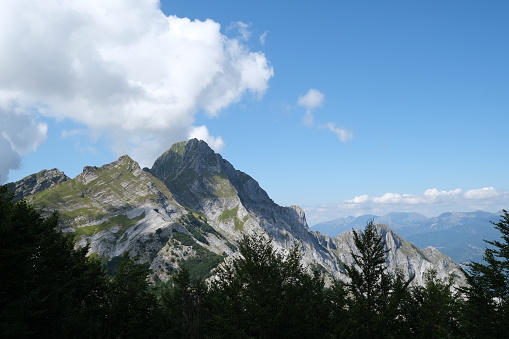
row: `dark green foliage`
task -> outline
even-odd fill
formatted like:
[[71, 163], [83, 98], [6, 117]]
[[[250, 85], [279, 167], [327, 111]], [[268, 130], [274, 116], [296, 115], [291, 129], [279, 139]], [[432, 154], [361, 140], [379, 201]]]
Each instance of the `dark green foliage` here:
[[317, 274], [308, 274], [300, 264], [301, 256], [300, 252], [296, 246], [286, 255], [273, 248], [271, 240], [259, 235], [253, 236], [244, 236], [239, 245], [240, 256], [234, 258], [219, 269], [217, 278], [213, 283], [210, 297], [213, 317], [211, 330], [212, 335], [218, 337], [243, 338], [247, 337], [268, 338], [303, 338], [320, 337], [324, 335], [326, 316], [324, 309], [324, 286], [321, 277]]
[[[302, 256], [297, 246], [287, 252], [274, 249], [271, 240], [261, 235], [245, 236], [238, 245], [239, 253], [217, 269], [208, 290], [203, 280], [224, 258], [207, 250], [188, 235], [176, 232], [172, 234], [174, 243], [192, 247], [197, 256], [179, 264], [181, 268], [167, 283], [159, 282], [157, 292], [147, 281], [150, 271], [146, 265], [137, 263], [126, 254], [109, 261], [110, 276], [106, 274], [98, 258], [87, 257], [87, 248], [75, 250], [72, 237], [57, 231], [58, 215], [54, 214], [45, 219], [35, 210], [24, 202], [13, 203], [5, 188], [0, 186], [0, 337], [145, 338], [328, 338], [449, 338], [462, 337], [507, 338], [509, 283], [509, 216], [506, 211], [495, 227], [502, 233], [502, 241], [488, 241], [489, 247], [485, 252], [484, 263], [470, 263], [467, 275], [470, 286], [462, 290], [466, 299], [461, 299], [452, 287], [452, 280], [437, 279], [436, 270], [428, 272], [424, 286], [409, 287], [410, 281], [401, 274], [391, 275], [387, 273], [384, 241], [371, 221], [362, 232], [354, 232], [353, 265], [344, 267], [349, 278], [347, 283], [336, 281], [327, 289], [318, 271], [310, 274], [301, 263]], [[204, 218], [190, 213], [184, 225], [195, 236], [211, 233]]]
[[383, 333], [386, 337], [395, 338], [403, 338], [412, 337], [413, 335], [408, 319], [410, 310], [408, 306], [413, 298], [412, 290], [410, 286], [409, 286], [413, 279], [413, 277], [406, 279], [402, 272], [397, 272], [394, 276], [390, 276], [388, 291], [387, 295], [385, 297], [386, 304], [382, 309], [382, 316], [378, 318], [384, 319], [387, 323]]
[[87, 248], [74, 251], [74, 243], [72, 238], [55, 230], [58, 219], [57, 213], [45, 219], [35, 210], [24, 202], [12, 203], [4, 187], [0, 188], [0, 337], [93, 337], [99, 335], [103, 317], [102, 306], [106, 298], [106, 279], [99, 262], [86, 258]]
[[377, 234], [375, 225], [372, 220], [367, 223], [365, 230], [359, 233], [354, 230], [354, 242], [356, 250], [352, 249], [351, 254], [354, 260], [354, 264], [345, 266], [346, 273], [350, 281], [345, 285], [348, 292], [347, 307], [349, 311], [349, 332], [348, 336], [353, 337], [373, 338], [384, 337], [400, 332], [404, 328], [401, 303], [404, 298], [408, 298], [408, 286], [412, 279], [406, 280], [400, 275], [393, 277], [388, 274], [385, 257], [387, 251], [382, 236]]
[[182, 262], [180, 265], [188, 271], [190, 275], [191, 280], [194, 282], [206, 279], [212, 274], [212, 270], [222, 262], [224, 258], [221, 256], [209, 251], [203, 251], [203, 253], [199, 253], [197, 257], [190, 258]]
[[385, 255], [388, 251], [385, 246], [381, 236], [377, 234], [372, 220], [366, 226], [363, 232], [358, 233], [354, 230], [354, 243], [358, 253], [352, 250], [351, 254], [354, 260], [354, 265], [346, 265], [345, 268], [347, 275], [351, 281], [347, 285], [355, 298], [364, 302], [369, 309], [374, 310], [378, 307], [377, 302], [384, 292], [384, 288], [387, 283], [388, 277], [386, 273], [386, 266]]
[[174, 231], [172, 238], [178, 241], [183, 245], [186, 246], [191, 246], [195, 244], [195, 241], [189, 236], [183, 233], [175, 232]]
[[107, 317], [107, 324], [105, 327], [106, 336], [110, 337], [133, 338], [152, 337], [157, 335], [159, 325], [162, 314], [154, 294], [147, 283], [147, 279], [150, 272], [147, 266], [143, 264], [138, 264], [125, 253], [120, 261], [118, 268], [113, 278], [110, 283], [110, 290], [108, 295], [109, 307]]
[[212, 227], [207, 223], [207, 218], [201, 215], [196, 216], [191, 210], [189, 213], [180, 218], [179, 222], [194, 236], [194, 238], [203, 243], [209, 245], [209, 243], [205, 237], [205, 234], [208, 233], [214, 234], [221, 237], [221, 235]]
[[354, 232], [354, 242], [356, 249], [351, 251], [355, 264], [345, 266], [346, 273], [350, 280], [347, 284], [336, 282], [329, 291], [329, 299], [332, 305], [331, 312], [331, 319], [335, 322], [331, 330], [334, 337], [349, 338], [444, 338], [461, 337], [459, 321], [460, 315], [460, 304], [458, 294], [452, 292], [452, 280], [443, 281], [437, 278], [436, 271], [432, 270], [426, 275], [425, 286], [409, 286], [414, 277], [406, 280], [401, 272], [391, 275], [387, 271], [385, 256], [387, 252], [382, 236], [377, 233], [375, 224], [370, 220], [362, 233]]
[[161, 298], [167, 324], [168, 336], [172, 338], [199, 338], [203, 337], [203, 329], [205, 322], [205, 301], [207, 294], [207, 289], [203, 281], [192, 283], [190, 275], [186, 268], [181, 268], [164, 290]]
[[469, 286], [464, 291], [468, 301], [463, 313], [465, 321], [464, 325], [470, 335], [474, 336], [482, 336], [485, 338], [499, 338], [507, 336], [507, 324], [509, 324], [509, 213], [504, 209], [500, 221], [494, 224], [495, 228], [502, 233], [501, 241], [497, 240], [493, 241], [484, 241], [491, 246], [486, 248], [483, 257], [484, 263], [470, 262], [465, 272]]
[[409, 318], [408, 325], [411, 329], [413, 338], [441, 338], [462, 337], [459, 324], [460, 312], [460, 301], [458, 293], [454, 292], [451, 277], [447, 280], [437, 278], [437, 274], [436, 270], [431, 270], [426, 273], [424, 286], [416, 286], [412, 288], [412, 294], [413, 300], [407, 309], [409, 312]]
[[109, 276], [114, 276], [118, 269], [118, 267], [122, 259], [122, 256], [115, 256], [106, 262], [106, 272], [107, 272]]
[[117, 271], [111, 279], [105, 273], [99, 260], [86, 257], [87, 247], [75, 251], [73, 237], [55, 230], [58, 222], [57, 213], [46, 219], [41, 217], [40, 213], [24, 202], [12, 203], [4, 187], [0, 188], [0, 337], [35, 337], [110, 338], [155, 336], [162, 323], [161, 313], [157, 301], [152, 293], [146, 280], [149, 272], [147, 267], [135, 263], [125, 256], [119, 261]]
[[473, 262], [469, 264], [470, 269], [469, 272], [474, 283], [484, 287], [485, 291], [493, 298], [498, 298], [501, 302], [501, 307], [509, 301], [509, 214], [505, 209], [501, 219], [498, 223], [494, 223], [496, 229], [502, 233], [501, 237], [504, 242], [498, 240], [485, 242], [492, 246], [485, 249], [483, 259], [486, 264]]
[[351, 324], [350, 313], [348, 307], [348, 291], [344, 283], [341, 281], [335, 280], [331, 287], [325, 290], [325, 299], [327, 303], [323, 306], [327, 310], [329, 310], [327, 327], [328, 326], [331, 338], [344, 338], [349, 336], [351, 331]]

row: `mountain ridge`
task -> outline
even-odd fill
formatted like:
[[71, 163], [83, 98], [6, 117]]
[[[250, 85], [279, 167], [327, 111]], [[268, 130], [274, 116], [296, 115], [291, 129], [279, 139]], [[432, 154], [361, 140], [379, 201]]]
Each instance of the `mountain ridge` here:
[[[332, 238], [310, 230], [303, 210], [297, 206], [286, 207], [277, 205], [252, 177], [236, 169], [219, 154], [215, 153], [205, 142], [193, 139], [173, 145], [157, 159], [151, 169], [141, 169], [137, 162], [126, 155], [111, 163], [98, 167], [86, 166], [80, 175], [23, 197], [45, 211], [59, 210], [61, 217], [60, 227], [64, 231], [73, 233], [79, 246], [90, 245], [89, 254], [96, 253], [111, 266], [126, 251], [150, 265], [154, 279], [166, 280], [181, 265], [192, 265], [204, 275], [226, 257], [236, 252], [236, 244], [243, 234], [255, 232], [264, 233], [271, 237], [276, 247], [285, 250], [297, 245], [301, 248], [304, 263], [310, 267], [318, 268], [335, 279], [344, 279], [344, 263], [352, 263], [351, 250], [351, 235], [338, 238]], [[379, 225], [380, 231], [392, 246], [387, 257], [387, 263], [390, 269], [403, 268], [408, 276], [416, 274], [416, 283], [421, 283], [425, 270], [435, 267], [443, 277], [453, 273], [461, 282], [462, 274], [449, 258], [443, 255], [428, 256], [416, 247], [406, 246], [396, 233]]]
[[497, 239], [501, 237], [491, 223], [497, 221], [502, 212], [494, 213], [481, 211], [473, 212], [448, 212], [429, 218], [418, 213], [394, 212], [380, 216], [368, 214], [357, 217], [349, 217], [336, 219], [315, 225], [310, 228], [333, 237], [345, 231], [361, 227], [368, 220], [372, 219], [376, 222], [385, 223], [402, 235], [406, 239], [420, 246], [432, 246], [436, 247], [459, 263], [474, 261], [481, 261], [485, 246], [483, 239]]

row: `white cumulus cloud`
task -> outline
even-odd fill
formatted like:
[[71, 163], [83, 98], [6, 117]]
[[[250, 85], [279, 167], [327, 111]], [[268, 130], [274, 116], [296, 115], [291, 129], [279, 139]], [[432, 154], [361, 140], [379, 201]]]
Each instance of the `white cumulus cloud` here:
[[[464, 201], [469, 198], [460, 188], [448, 191], [440, 191], [435, 188], [425, 190], [423, 194], [419, 195], [410, 194], [386, 193], [378, 197], [372, 197], [365, 195], [349, 200], [345, 200], [345, 204], [359, 205], [360, 204], [369, 204], [373, 205], [377, 204], [382, 205], [388, 205], [392, 204], [401, 206], [406, 205], [429, 204], [448, 204], [456, 202]], [[473, 191], [479, 191], [478, 189]]]
[[206, 142], [214, 151], [219, 153], [224, 148], [225, 144], [222, 138], [220, 137], [214, 137], [210, 135], [208, 130], [206, 126], [202, 125], [203, 126], [197, 126], [192, 129], [189, 134], [189, 139], [194, 138], [202, 140]]
[[[1, 155], [14, 151], [19, 156], [1, 162], [8, 170], [16, 167], [23, 152], [36, 149], [44, 139], [47, 126], [36, 121], [38, 115], [57, 118], [67, 118], [86, 125], [91, 132], [108, 137], [113, 150], [119, 154], [128, 153], [146, 166], [173, 143], [193, 134], [196, 113], [202, 109], [211, 116], [217, 116], [224, 108], [243, 99], [247, 93], [258, 99], [264, 94], [274, 73], [270, 63], [262, 52], [250, 50], [246, 42], [249, 37], [249, 25], [237, 23], [238, 37], [230, 38], [221, 33], [221, 25], [211, 20], [202, 21], [165, 15], [159, 8], [159, 2], [154, 0], [124, 1], [74, 0], [31, 1], [27, 0], [5, 0], [0, 3], [0, 96], [2, 122], [8, 120], [11, 124], [8, 132], [2, 127]], [[5, 103], [14, 102], [24, 110], [23, 114], [15, 112]], [[212, 137], [206, 134], [218, 146], [223, 142], [219, 137]], [[24, 128], [14, 118], [27, 120]], [[26, 142], [21, 142], [15, 137], [20, 135]]]
[[309, 110], [311, 110], [321, 106], [323, 104], [324, 100], [324, 94], [319, 91], [320, 90], [315, 89], [311, 89], [304, 95], [300, 96], [298, 100], [298, 104], [304, 107]]
[[466, 191], [459, 188], [447, 191], [441, 191], [435, 188], [425, 190], [422, 194], [410, 194], [388, 193], [378, 197], [372, 197], [364, 195], [345, 201], [344, 205], [350, 208], [367, 209], [378, 209], [383, 210], [388, 209], [400, 211], [406, 211], [418, 209], [424, 210], [432, 210], [435, 208], [442, 210], [461, 211], [461, 209], [470, 210], [489, 208], [502, 209], [509, 201], [509, 192], [502, 190], [497, 190], [492, 187], [479, 188]]
[[499, 197], [502, 193], [491, 187], [483, 187], [485, 188], [477, 189], [473, 189], [468, 191], [464, 193], [465, 198], [474, 200], [477, 199], [481, 200], [495, 198]]
[[323, 105], [324, 99], [324, 94], [316, 89], [310, 89], [306, 94], [299, 97], [297, 103], [301, 106], [305, 107], [306, 111], [305, 115], [302, 120], [302, 123], [307, 126], [314, 126], [314, 116], [312, 110]]

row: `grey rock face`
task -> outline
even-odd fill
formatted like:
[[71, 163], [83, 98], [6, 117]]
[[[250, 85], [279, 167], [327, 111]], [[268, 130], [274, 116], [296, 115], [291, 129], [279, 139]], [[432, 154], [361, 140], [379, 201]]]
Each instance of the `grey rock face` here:
[[10, 190], [14, 191], [14, 200], [18, 201], [24, 199], [29, 196], [43, 191], [69, 179], [64, 173], [55, 168], [50, 170], [43, 170], [35, 174], [30, 175], [14, 183], [7, 184]]
[[205, 142], [194, 139], [186, 143], [178, 143], [156, 160], [150, 172], [164, 182], [180, 204], [191, 208], [205, 215], [210, 225], [221, 231], [225, 238], [233, 242], [239, 239], [246, 232], [265, 232], [273, 238], [277, 246], [284, 248], [299, 244], [305, 254], [305, 261], [314, 262], [316, 257], [330, 266], [334, 266], [333, 259], [327, 251], [316, 245], [319, 241], [309, 230], [303, 211], [298, 207], [283, 207], [275, 204], [254, 179], [245, 173], [237, 170], [227, 161], [211, 150]]
[[[353, 240], [351, 231], [333, 240], [309, 230], [303, 210], [296, 206], [284, 207], [276, 205], [252, 177], [235, 169], [232, 165], [210, 149], [203, 141], [191, 140], [187, 143], [183, 143], [173, 147], [156, 161], [151, 171], [165, 183], [182, 205], [190, 206], [205, 214], [211, 224], [222, 231], [225, 236], [233, 241], [239, 238], [239, 232], [235, 228], [235, 220], [237, 225], [247, 218], [244, 231], [261, 231], [270, 235], [278, 247], [287, 248], [296, 245], [300, 246], [304, 255], [304, 262], [314, 266], [319, 265], [332, 276], [341, 279], [345, 278], [342, 267], [343, 263], [351, 263], [353, 259], [350, 254]], [[388, 249], [387, 262], [390, 271], [402, 270], [407, 276], [414, 275], [416, 283], [421, 284], [425, 272], [432, 267], [438, 269], [440, 278], [452, 274], [461, 278], [462, 274], [457, 265], [444, 255], [430, 255], [405, 241], [387, 227], [380, 226], [379, 229], [383, 234]], [[229, 219], [221, 217], [225, 211], [236, 211], [235, 215]], [[186, 188], [183, 194], [176, 191]]]
[[499, 220], [500, 213], [492, 213], [480, 211], [474, 212], [454, 212], [444, 213], [436, 217], [429, 218], [416, 213], [390, 213], [383, 216], [367, 215], [338, 219], [315, 225], [311, 229], [334, 237], [346, 231], [364, 226], [366, 221], [372, 219], [377, 223], [386, 224], [407, 240], [421, 247], [432, 246], [437, 248], [443, 253], [449, 256], [457, 263], [464, 263], [472, 260], [477, 262], [482, 261], [485, 245], [483, 239], [499, 239], [500, 235], [491, 223]]
[[[343, 265], [352, 261], [350, 253], [353, 242], [351, 234], [345, 233], [334, 239], [309, 230], [303, 210], [297, 206], [285, 207], [276, 205], [252, 177], [236, 169], [227, 161], [210, 149], [206, 143], [195, 139], [188, 142], [177, 143], [157, 159], [151, 169], [142, 170], [137, 163], [127, 156], [120, 157], [116, 162], [99, 167], [85, 167], [84, 171], [75, 178], [64, 181], [32, 196], [33, 202], [50, 210], [60, 210], [63, 231], [73, 232], [79, 246], [90, 245], [90, 253], [96, 253], [105, 258], [112, 259], [127, 251], [132, 255], [149, 264], [155, 276], [164, 281], [182, 263], [196, 257], [205, 258], [212, 261], [235, 253], [238, 240], [246, 233], [255, 232], [269, 234], [277, 248], [286, 249], [296, 245], [301, 248], [304, 263], [328, 273], [329, 277], [344, 279]], [[415, 274], [418, 283], [422, 282], [422, 274], [429, 268], [436, 268], [440, 275], [456, 274], [454, 263], [449, 263], [446, 258], [433, 250], [421, 250], [406, 242], [388, 228], [379, 226], [387, 245], [391, 250], [386, 257], [390, 270], [402, 269], [407, 275]]]
[[[432, 269], [437, 269], [437, 278], [448, 278], [451, 274], [455, 279], [457, 285], [465, 283], [464, 276], [459, 267], [452, 259], [441, 253], [436, 248], [430, 247], [424, 249], [420, 249], [414, 245], [406, 241], [387, 226], [383, 224], [376, 224], [377, 233], [382, 236], [382, 238], [385, 243], [385, 247], [388, 252], [386, 255], [386, 263], [389, 273], [394, 274], [398, 271], [402, 272], [406, 278], [414, 277], [413, 283], [419, 285], [423, 285], [426, 272]], [[354, 263], [351, 251], [358, 253], [354, 245], [353, 231], [348, 231], [333, 239], [336, 249], [332, 250], [342, 263], [351, 265]], [[343, 275], [340, 279], [347, 279]]]

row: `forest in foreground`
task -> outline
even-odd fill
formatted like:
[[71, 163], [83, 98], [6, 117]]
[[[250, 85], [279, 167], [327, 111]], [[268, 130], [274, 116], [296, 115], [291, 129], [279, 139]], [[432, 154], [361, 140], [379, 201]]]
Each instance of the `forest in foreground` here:
[[121, 338], [329, 338], [506, 338], [509, 319], [509, 216], [506, 210], [494, 227], [502, 233], [501, 241], [488, 241], [482, 263], [471, 262], [465, 270], [468, 285], [460, 288], [453, 287], [452, 280], [437, 279], [436, 272], [428, 271], [424, 286], [415, 286], [401, 275], [389, 275], [385, 265], [385, 251], [382, 238], [376, 233], [373, 222], [368, 222], [364, 230], [354, 233], [354, 241], [358, 252], [353, 253], [355, 264], [343, 267], [349, 278], [348, 282], [336, 281], [326, 287], [322, 274], [302, 265], [299, 247], [286, 251], [275, 250], [269, 238], [259, 234], [245, 235], [239, 245], [239, 255], [230, 258], [216, 269], [214, 276], [207, 281], [196, 277], [183, 267], [167, 282], [149, 283], [149, 268], [125, 254], [113, 271], [108, 272], [98, 257], [87, 256], [88, 248], [75, 249], [73, 237], [57, 231], [58, 213], [44, 219], [39, 212], [23, 201], [15, 203], [5, 187], [0, 188], [0, 337]]

